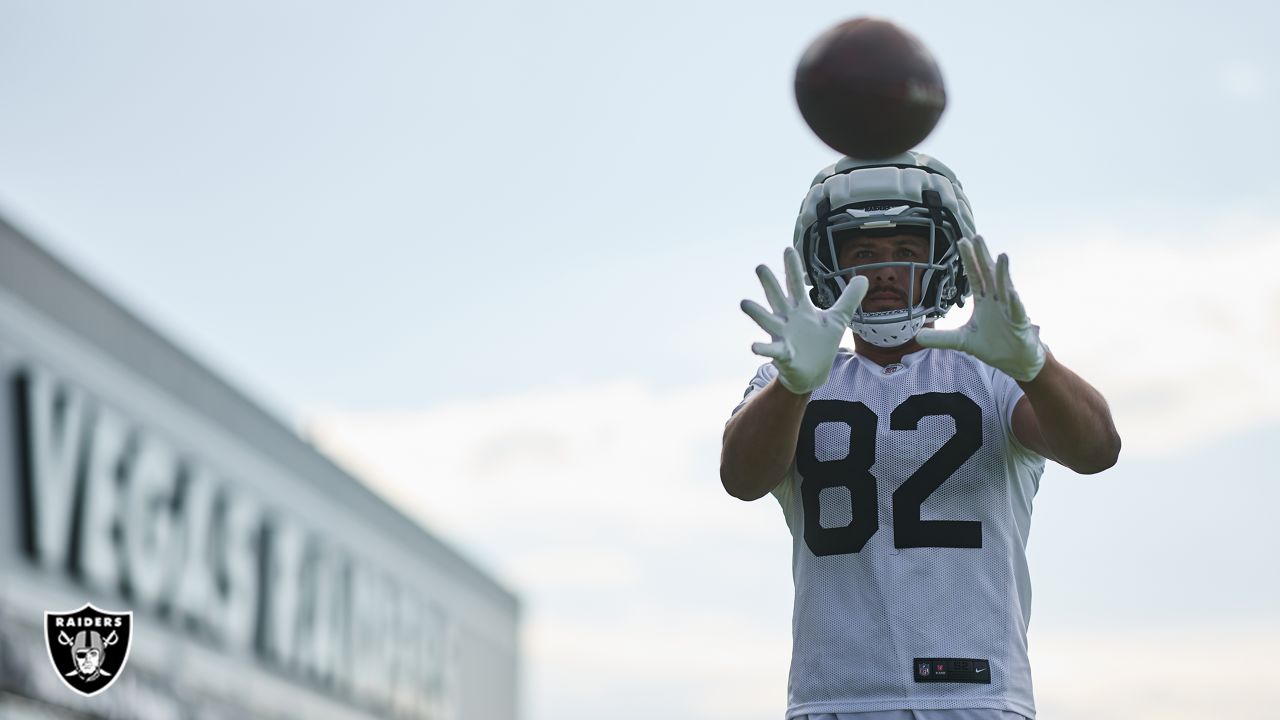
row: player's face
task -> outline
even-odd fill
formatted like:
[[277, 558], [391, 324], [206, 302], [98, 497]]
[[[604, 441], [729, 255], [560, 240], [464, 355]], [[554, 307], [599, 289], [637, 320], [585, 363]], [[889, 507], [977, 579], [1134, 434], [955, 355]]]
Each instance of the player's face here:
[[[841, 240], [838, 249], [840, 267], [846, 268], [885, 262], [904, 262], [927, 263], [928, 240], [918, 234], [899, 233], [881, 236], [857, 235]], [[907, 307], [910, 282], [915, 283], [912, 297], [915, 304], [920, 304], [922, 289], [923, 268], [917, 268], [913, 274], [903, 266], [885, 266], [856, 272], [869, 278], [869, 290], [862, 303], [862, 310], [867, 313], [902, 309]]]
[[100, 661], [100, 654], [98, 650], [94, 649], [88, 649], [76, 652], [76, 658], [79, 671], [85, 675], [92, 675], [96, 670]]

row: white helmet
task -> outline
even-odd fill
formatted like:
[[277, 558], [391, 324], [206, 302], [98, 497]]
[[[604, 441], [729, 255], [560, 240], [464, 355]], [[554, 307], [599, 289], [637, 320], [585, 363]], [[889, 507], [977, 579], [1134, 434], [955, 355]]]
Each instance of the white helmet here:
[[851, 231], [903, 227], [927, 228], [929, 240], [928, 263], [886, 262], [859, 266], [859, 271], [889, 266], [902, 266], [911, 278], [916, 270], [923, 269], [922, 297], [915, 299], [913, 282], [905, 309], [877, 312], [857, 311], [849, 326], [863, 339], [881, 347], [896, 347], [912, 339], [927, 320], [942, 317], [953, 304], [962, 306], [970, 288], [958, 255], [958, 239], [977, 235], [969, 203], [955, 174], [941, 162], [923, 153], [910, 152], [880, 160], [864, 160], [846, 157], [817, 174], [800, 210], [792, 243], [804, 261], [814, 305], [828, 309], [844, 290], [855, 269], [839, 267], [837, 236]]

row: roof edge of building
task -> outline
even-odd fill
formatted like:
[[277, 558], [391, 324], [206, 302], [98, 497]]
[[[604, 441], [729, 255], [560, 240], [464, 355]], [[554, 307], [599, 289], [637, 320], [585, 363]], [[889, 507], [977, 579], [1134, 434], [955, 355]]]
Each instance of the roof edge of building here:
[[357, 508], [385, 529], [408, 542], [421, 544], [440, 562], [513, 613], [519, 613], [519, 598], [467, 557], [384, 500], [291, 429], [286, 422], [253, 400], [95, 285], [0, 214], [0, 285], [55, 323], [65, 327], [183, 403], [198, 408], [206, 417], [268, 456], [276, 457], [343, 503]]

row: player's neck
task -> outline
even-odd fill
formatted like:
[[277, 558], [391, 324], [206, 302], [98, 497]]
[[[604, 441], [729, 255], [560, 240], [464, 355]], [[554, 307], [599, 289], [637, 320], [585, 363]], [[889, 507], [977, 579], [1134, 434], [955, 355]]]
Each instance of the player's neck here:
[[[864, 340], [855, 333], [853, 336], [856, 353], [883, 367], [891, 364], [900, 363], [905, 355], [926, 349], [913, 338], [905, 344], [895, 347], [881, 347]], [[925, 327], [933, 327], [934, 323], [932, 321], [925, 324]]]

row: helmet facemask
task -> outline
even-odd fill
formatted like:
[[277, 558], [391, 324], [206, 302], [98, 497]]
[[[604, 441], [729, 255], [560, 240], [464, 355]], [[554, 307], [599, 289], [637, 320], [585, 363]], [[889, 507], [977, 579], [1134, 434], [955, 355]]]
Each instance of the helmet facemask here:
[[[909, 278], [906, 307], [886, 311], [868, 312], [859, 307], [850, 325], [859, 337], [880, 347], [896, 347], [910, 341], [927, 321], [942, 316], [951, 305], [963, 302], [959, 284], [964, 281], [958, 257], [958, 226], [945, 208], [929, 207], [899, 200], [887, 201], [865, 201], [821, 216], [807, 234], [805, 258], [813, 288], [811, 295], [818, 307], [830, 307], [855, 275], [886, 267], [900, 267]], [[840, 243], [862, 232], [891, 231], [911, 232], [927, 239], [926, 262], [890, 261], [843, 267], [839, 261]], [[916, 296], [915, 276], [922, 272], [920, 297]]]

